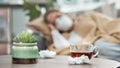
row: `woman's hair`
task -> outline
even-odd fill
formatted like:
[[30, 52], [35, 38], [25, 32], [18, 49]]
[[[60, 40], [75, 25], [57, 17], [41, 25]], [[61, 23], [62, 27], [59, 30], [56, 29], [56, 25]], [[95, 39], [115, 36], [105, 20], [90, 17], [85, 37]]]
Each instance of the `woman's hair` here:
[[49, 22], [47, 18], [47, 16], [51, 13], [56, 12], [60, 12], [57, 10], [50, 10], [49, 12], [48, 10], [44, 16], [44, 22], [47, 23]]

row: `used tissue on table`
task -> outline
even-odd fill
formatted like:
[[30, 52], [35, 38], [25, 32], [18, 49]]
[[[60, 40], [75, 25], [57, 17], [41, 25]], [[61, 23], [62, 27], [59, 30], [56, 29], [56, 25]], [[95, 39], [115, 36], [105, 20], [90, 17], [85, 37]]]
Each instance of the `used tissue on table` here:
[[71, 57], [68, 58], [69, 65], [70, 64], [80, 64], [85, 63], [89, 63], [90, 60], [89, 60], [88, 56], [82, 55], [83, 56], [73, 58]]
[[47, 50], [41, 50], [39, 53], [40, 57], [43, 58], [51, 58], [55, 57], [56, 53], [56, 52], [51, 51]]

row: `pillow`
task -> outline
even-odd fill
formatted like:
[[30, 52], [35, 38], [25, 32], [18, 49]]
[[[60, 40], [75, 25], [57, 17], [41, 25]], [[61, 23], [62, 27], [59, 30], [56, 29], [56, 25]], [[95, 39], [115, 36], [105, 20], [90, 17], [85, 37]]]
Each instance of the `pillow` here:
[[42, 33], [47, 40], [49, 42], [53, 41], [51, 39], [50, 31], [48, 27], [43, 20], [43, 18], [41, 17], [38, 18], [26, 24], [26, 26], [30, 28], [35, 31]]

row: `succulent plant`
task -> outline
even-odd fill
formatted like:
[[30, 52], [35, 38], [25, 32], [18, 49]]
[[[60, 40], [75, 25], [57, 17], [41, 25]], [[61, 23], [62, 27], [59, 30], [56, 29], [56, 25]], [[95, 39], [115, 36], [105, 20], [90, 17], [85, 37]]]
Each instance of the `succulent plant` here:
[[19, 34], [14, 38], [13, 37], [13, 42], [20, 43], [36, 43], [38, 41], [36, 39], [31, 33], [27, 32], [23, 31], [25, 32], [23, 32]]

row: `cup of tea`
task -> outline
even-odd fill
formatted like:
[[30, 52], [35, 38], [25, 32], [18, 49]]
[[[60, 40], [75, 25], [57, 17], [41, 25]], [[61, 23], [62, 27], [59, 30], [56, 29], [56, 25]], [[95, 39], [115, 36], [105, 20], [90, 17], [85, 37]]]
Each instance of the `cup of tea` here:
[[92, 58], [93, 57], [94, 57], [98, 55], [98, 48], [92, 44], [81, 44], [79, 45], [71, 45], [70, 48], [70, 56], [73, 58], [79, 57], [83, 56], [83, 55], [88, 57], [90, 61]]

